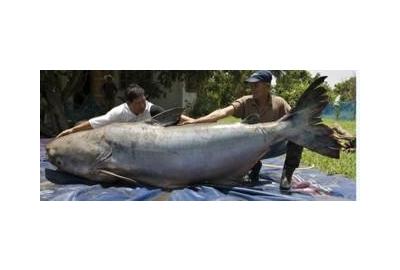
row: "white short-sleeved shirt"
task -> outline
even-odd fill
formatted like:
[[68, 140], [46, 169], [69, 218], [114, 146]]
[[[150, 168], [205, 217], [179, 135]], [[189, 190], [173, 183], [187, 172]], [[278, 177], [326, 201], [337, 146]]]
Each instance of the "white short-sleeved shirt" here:
[[151, 118], [150, 110], [153, 105], [150, 101], [146, 101], [146, 107], [143, 113], [137, 115], [132, 112], [128, 106], [126, 102], [112, 109], [104, 115], [98, 117], [90, 118], [89, 122], [92, 128], [98, 128], [112, 123], [121, 122], [135, 122], [147, 120]]

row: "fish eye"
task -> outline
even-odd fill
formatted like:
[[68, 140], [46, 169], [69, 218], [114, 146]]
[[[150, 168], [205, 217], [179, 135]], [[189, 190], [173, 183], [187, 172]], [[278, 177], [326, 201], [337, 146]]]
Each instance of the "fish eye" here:
[[56, 164], [57, 166], [61, 166], [62, 164], [61, 160], [60, 159], [56, 159]]

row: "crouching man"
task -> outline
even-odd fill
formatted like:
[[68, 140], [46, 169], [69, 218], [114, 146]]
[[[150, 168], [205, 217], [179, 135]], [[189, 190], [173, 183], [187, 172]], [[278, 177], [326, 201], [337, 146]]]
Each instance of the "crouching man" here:
[[[271, 122], [279, 119], [291, 110], [290, 106], [282, 97], [271, 95], [271, 89], [272, 73], [269, 71], [257, 71], [250, 76], [246, 81], [252, 90], [252, 95], [244, 96], [238, 99], [226, 108], [216, 110], [208, 115], [197, 119], [190, 119], [184, 120], [182, 124], [206, 123], [215, 122], [221, 119], [230, 116], [234, 116], [243, 119], [252, 114], [258, 114], [260, 117], [260, 122]], [[276, 145], [272, 146], [270, 151], [262, 159], [270, 158], [282, 155], [286, 153], [286, 158], [281, 178], [280, 187], [283, 191], [290, 189], [293, 174], [295, 170], [299, 166], [303, 149], [304, 148], [292, 142], [285, 141]], [[258, 181], [260, 172], [262, 165], [261, 161], [258, 161], [248, 175], [252, 182]]]
[[[163, 108], [146, 100], [144, 89], [137, 84], [130, 84], [126, 91], [126, 102], [116, 107], [115, 107], [105, 114], [101, 116], [95, 117], [87, 121], [84, 121], [69, 129], [63, 131], [56, 137], [58, 138], [72, 133], [101, 127], [112, 123], [121, 122], [135, 122], [148, 120], [165, 110]], [[181, 117], [181, 121], [192, 121], [192, 118], [182, 115]]]

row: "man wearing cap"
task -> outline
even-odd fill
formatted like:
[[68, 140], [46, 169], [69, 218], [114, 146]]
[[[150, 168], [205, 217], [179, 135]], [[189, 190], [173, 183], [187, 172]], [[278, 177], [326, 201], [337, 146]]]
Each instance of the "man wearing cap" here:
[[[253, 95], [244, 96], [232, 102], [232, 104], [225, 108], [216, 110], [206, 116], [195, 119], [190, 119], [182, 123], [184, 124], [207, 123], [215, 122], [228, 116], [232, 116], [243, 119], [252, 114], [258, 114], [260, 118], [260, 122], [271, 122], [279, 119], [291, 110], [290, 105], [282, 98], [277, 96], [271, 95], [271, 89], [272, 73], [269, 71], [257, 71], [250, 76], [246, 81], [249, 85]], [[285, 142], [270, 147], [271, 149], [263, 159], [275, 157], [286, 153], [286, 157], [281, 179], [280, 187], [284, 190], [290, 189], [292, 176], [296, 168], [299, 166], [303, 148], [292, 142]], [[252, 182], [258, 181], [259, 177], [259, 173], [262, 166], [261, 161], [258, 161], [252, 169], [248, 176]]]

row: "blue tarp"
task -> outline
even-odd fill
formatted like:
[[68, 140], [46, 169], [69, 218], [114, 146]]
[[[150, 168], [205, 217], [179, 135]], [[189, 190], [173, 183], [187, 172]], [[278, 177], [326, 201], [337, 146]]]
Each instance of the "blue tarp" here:
[[313, 195], [294, 192], [287, 194], [281, 193], [279, 189], [279, 181], [282, 169], [280, 168], [284, 160], [283, 156], [262, 161], [264, 165], [261, 172], [261, 180], [256, 186], [251, 186], [224, 188], [219, 188], [202, 185], [169, 191], [165, 191], [156, 188], [113, 186], [106, 186], [98, 184], [92, 184], [87, 182], [82, 178], [59, 172], [47, 159], [45, 151], [45, 146], [49, 139], [40, 139], [40, 198], [44, 201], [50, 200], [109, 201], [142, 200], [181, 200], [185, 201], [206, 200], [262, 200], [277, 201], [320, 200], [356, 200], [356, 186], [354, 182], [340, 175], [335, 175], [329, 176], [315, 169], [300, 169], [296, 170], [296, 176], [300, 178], [320, 186], [327, 191], [325, 195]]

